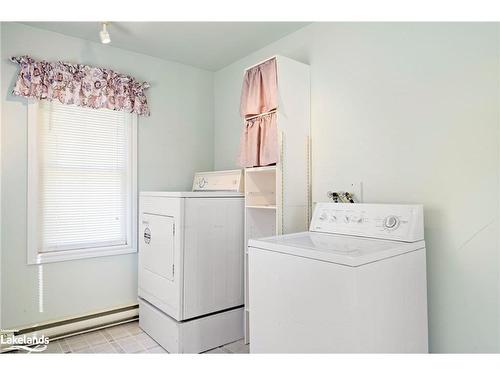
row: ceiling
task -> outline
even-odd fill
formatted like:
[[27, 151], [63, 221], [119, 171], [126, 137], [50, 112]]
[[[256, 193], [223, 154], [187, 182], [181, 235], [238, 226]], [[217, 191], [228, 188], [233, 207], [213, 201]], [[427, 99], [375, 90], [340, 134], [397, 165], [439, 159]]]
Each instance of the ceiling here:
[[[214, 71], [218, 70], [247, 55], [307, 25], [303, 22], [111, 22], [108, 26], [112, 46], [125, 49]], [[100, 42], [99, 33], [101, 26], [99, 22], [24, 22], [28, 25], [95, 42]]]

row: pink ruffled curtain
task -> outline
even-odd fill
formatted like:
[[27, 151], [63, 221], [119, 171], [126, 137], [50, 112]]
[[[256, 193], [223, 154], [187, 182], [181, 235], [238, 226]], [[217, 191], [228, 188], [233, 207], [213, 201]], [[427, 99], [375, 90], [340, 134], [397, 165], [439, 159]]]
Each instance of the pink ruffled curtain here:
[[[278, 162], [278, 147], [276, 117], [276, 113], [266, 114], [265, 113], [276, 109], [278, 105], [278, 89], [277, 80], [276, 59], [272, 59], [246, 71], [242, 89], [240, 108], [240, 112], [243, 118], [247, 119], [241, 137], [239, 163], [242, 167], [250, 167], [270, 165]], [[266, 115], [257, 116], [262, 114]]]
[[277, 163], [278, 159], [278, 143], [277, 134], [276, 113], [272, 113], [247, 121], [243, 129], [240, 145], [240, 151], [239, 164], [244, 167], [266, 166]]
[[27, 55], [19, 57], [12, 57], [11, 61], [18, 63], [20, 68], [17, 80], [13, 91], [14, 95], [45, 100], [57, 100], [64, 104], [73, 104], [84, 107], [88, 107], [97, 109], [104, 108], [129, 112], [149, 116], [149, 109], [144, 91], [149, 87], [148, 83], [138, 81], [132, 77], [114, 71], [110, 69], [94, 67], [86, 65], [58, 62], [36, 61]]
[[276, 63], [276, 59], [272, 59], [246, 71], [243, 84], [241, 97], [240, 112], [243, 118], [267, 112], [277, 108], [278, 102], [277, 74]]

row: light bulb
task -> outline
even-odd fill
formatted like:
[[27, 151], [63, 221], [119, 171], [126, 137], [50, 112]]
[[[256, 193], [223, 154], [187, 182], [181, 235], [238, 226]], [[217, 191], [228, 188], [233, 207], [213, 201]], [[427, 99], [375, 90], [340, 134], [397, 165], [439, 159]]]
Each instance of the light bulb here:
[[109, 44], [111, 41], [110, 36], [107, 30], [107, 25], [106, 23], [102, 23], [102, 29], [100, 32], [100, 38], [102, 43], [105, 44]]

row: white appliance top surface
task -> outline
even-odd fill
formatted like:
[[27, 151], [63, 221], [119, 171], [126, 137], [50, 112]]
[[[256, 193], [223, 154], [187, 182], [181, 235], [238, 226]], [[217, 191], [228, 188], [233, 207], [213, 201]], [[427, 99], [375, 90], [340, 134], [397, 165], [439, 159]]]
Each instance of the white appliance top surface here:
[[144, 191], [140, 192], [140, 196], [152, 196], [161, 197], [184, 198], [229, 198], [227, 197], [236, 198], [243, 198], [244, 196], [242, 193], [229, 191], [186, 191], [182, 192], [160, 191]]
[[335, 263], [354, 267], [425, 248], [425, 243], [423, 240], [410, 243], [406, 242], [352, 236], [348, 235], [332, 234], [313, 232], [301, 232], [292, 234], [249, 240], [249, 247], [257, 248], [266, 250], [288, 254]]

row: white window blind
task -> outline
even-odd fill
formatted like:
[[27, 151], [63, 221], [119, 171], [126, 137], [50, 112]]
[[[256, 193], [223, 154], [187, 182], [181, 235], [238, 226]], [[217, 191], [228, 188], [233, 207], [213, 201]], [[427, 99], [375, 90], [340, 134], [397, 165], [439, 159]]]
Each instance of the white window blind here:
[[43, 253], [67, 250], [100, 248], [126, 245], [130, 240], [132, 206], [131, 187], [132, 172], [131, 163], [131, 122], [132, 115], [124, 112], [101, 109], [97, 110], [70, 105], [64, 105], [57, 102], [41, 101], [38, 107], [37, 132], [37, 158], [38, 163], [37, 186], [37, 233], [38, 251]]

